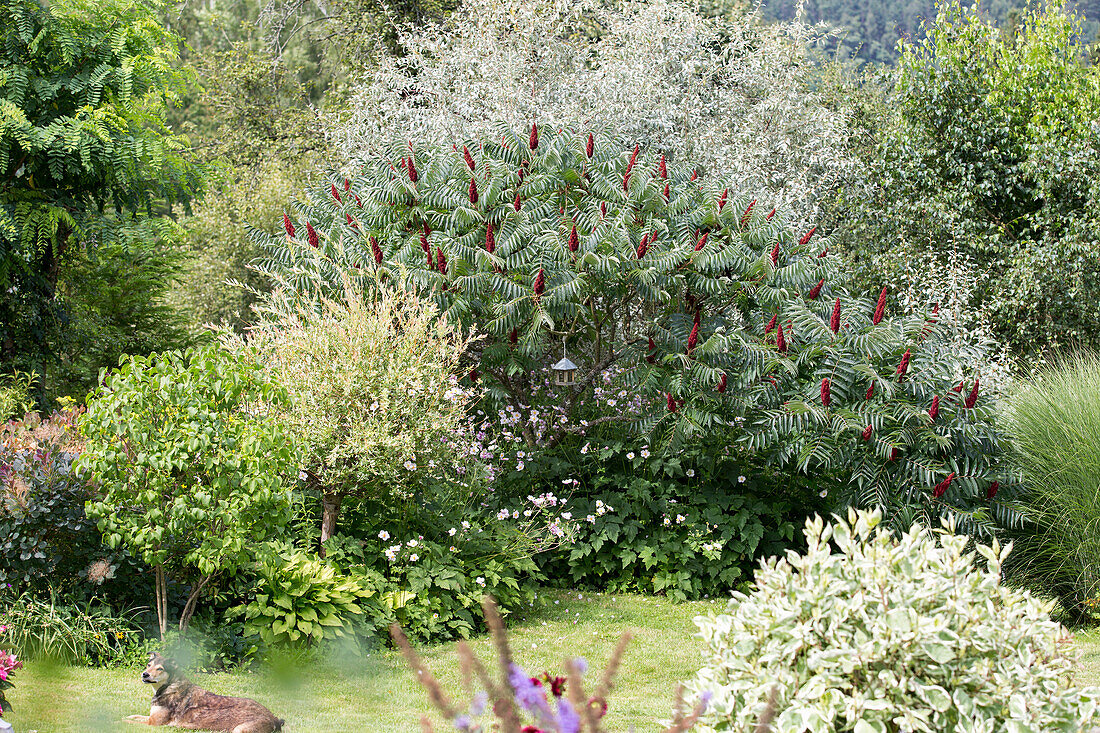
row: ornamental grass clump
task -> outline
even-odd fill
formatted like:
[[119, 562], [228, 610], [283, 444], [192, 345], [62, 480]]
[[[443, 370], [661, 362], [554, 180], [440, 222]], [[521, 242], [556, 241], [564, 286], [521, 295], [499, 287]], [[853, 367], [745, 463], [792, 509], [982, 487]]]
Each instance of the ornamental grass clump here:
[[1013, 463], [1022, 474], [1028, 488], [1023, 500], [1028, 520], [1025, 533], [1016, 541], [1017, 550], [1008, 564], [1009, 578], [1041, 593], [1058, 598], [1062, 609], [1073, 622], [1097, 614], [1097, 602], [1100, 598], [1100, 494], [1097, 489], [1100, 472], [1100, 356], [1082, 352], [1040, 372], [1009, 398], [1005, 419]]
[[849, 731], [871, 733], [902, 731], [1092, 731], [1100, 722], [1100, 688], [1071, 688], [1072, 661], [1064, 652], [1067, 630], [1049, 619], [1043, 603], [1026, 593], [1001, 585], [1000, 570], [1011, 547], [973, 545], [950, 530], [934, 532], [918, 525], [897, 537], [882, 526], [879, 513], [849, 512], [848, 519], [806, 521], [807, 552], [764, 561], [756, 574], [756, 591], [751, 595], [735, 593], [726, 614], [696, 619], [708, 648], [706, 665], [689, 686], [698, 697], [711, 696], [699, 730], [752, 731], [759, 711], [767, 705], [768, 683], [775, 688], [773, 731]]

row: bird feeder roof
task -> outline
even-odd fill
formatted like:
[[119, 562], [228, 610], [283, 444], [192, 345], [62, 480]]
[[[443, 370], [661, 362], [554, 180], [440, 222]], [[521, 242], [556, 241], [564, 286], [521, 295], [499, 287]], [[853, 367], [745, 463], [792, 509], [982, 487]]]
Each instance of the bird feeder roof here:
[[577, 365], [567, 358], [564, 358], [551, 367], [553, 370], [560, 371], [572, 371], [578, 369]]

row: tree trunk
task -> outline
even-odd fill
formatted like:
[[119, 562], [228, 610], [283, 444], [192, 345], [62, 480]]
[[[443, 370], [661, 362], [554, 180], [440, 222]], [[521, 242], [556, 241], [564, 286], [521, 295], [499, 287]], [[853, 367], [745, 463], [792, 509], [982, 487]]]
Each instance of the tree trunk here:
[[325, 542], [333, 536], [335, 532], [338, 516], [343, 497], [341, 493], [333, 492], [322, 492], [322, 516], [321, 539], [320, 556], [325, 558]]
[[186, 632], [191, 618], [195, 610], [199, 596], [203, 588], [213, 576], [213, 574], [209, 574], [202, 577], [198, 583], [193, 586], [181, 615], [179, 623], [179, 629], [181, 633]]
[[155, 568], [155, 579], [156, 607], [160, 637], [163, 642], [167, 631], [167, 600], [166, 579], [163, 566], [158, 564]]

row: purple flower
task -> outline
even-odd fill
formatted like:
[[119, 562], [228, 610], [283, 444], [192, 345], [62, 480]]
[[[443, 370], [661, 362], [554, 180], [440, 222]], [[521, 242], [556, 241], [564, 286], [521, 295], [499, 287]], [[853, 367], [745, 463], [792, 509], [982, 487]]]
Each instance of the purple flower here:
[[558, 729], [559, 733], [579, 733], [580, 729], [580, 717], [566, 698], [562, 697], [558, 699]]
[[516, 703], [524, 710], [530, 713], [537, 713], [550, 718], [550, 713], [544, 691], [517, 665], [513, 663], [510, 668], [509, 682], [513, 689]]

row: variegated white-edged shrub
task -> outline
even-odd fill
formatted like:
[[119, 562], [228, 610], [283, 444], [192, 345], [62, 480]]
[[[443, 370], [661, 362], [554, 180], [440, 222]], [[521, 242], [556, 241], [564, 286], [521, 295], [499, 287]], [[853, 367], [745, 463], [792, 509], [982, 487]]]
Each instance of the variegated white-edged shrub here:
[[858, 733], [928, 732], [1075, 731], [1100, 729], [1100, 688], [1074, 689], [1068, 681], [1073, 662], [1064, 651], [1069, 632], [1049, 618], [1043, 603], [1026, 592], [1002, 586], [999, 570], [1011, 547], [970, 545], [967, 537], [915, 525], [899, 537], [880, 526], [879, 513], [850, 512], [847, 521], [812, 519], [806, 525], [807, 552], [764, 561], [756, 574], [756, 591], [750, 595], [735, 593], [726, 615], [696, 618], [707, 647], [707, 663], [690, 686], [697, 695], [711, 695], [702, 731], [752, 731], [771, 694], [776, 700], [775, 733], [847, 731]]

